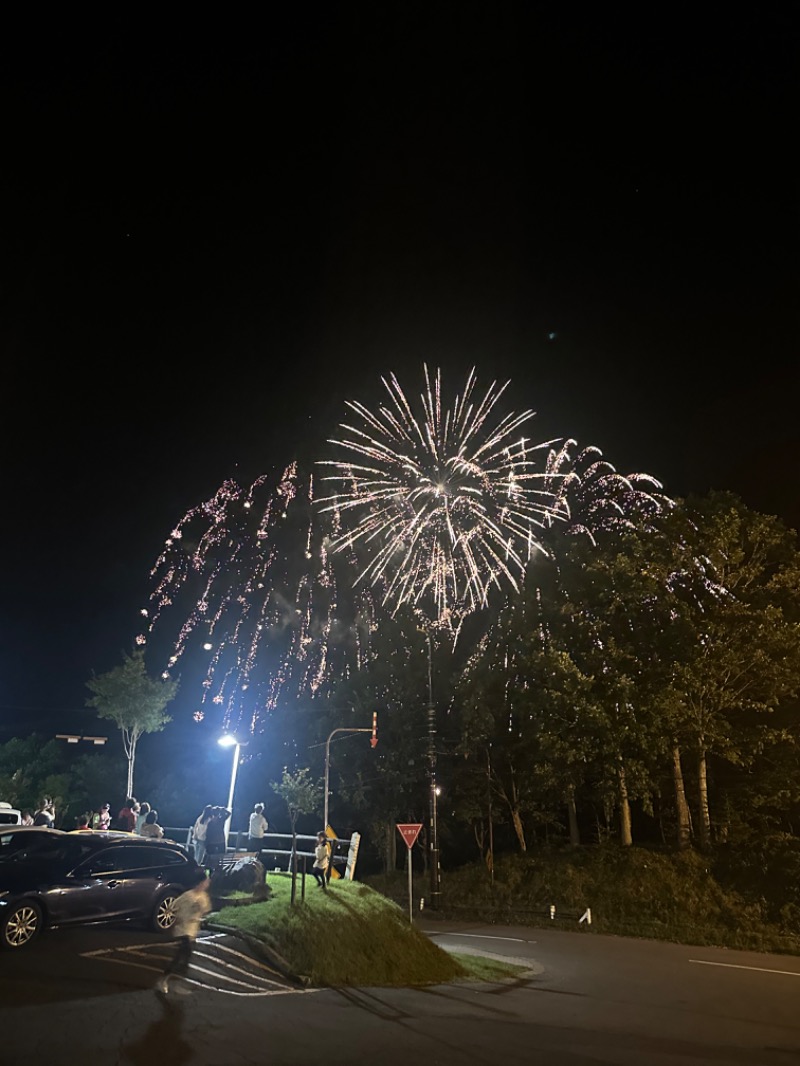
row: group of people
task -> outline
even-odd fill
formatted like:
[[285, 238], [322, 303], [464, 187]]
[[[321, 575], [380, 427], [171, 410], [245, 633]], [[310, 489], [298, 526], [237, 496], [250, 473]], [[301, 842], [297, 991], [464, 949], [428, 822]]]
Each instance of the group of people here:
[[206, 805], [196, 820], [192, 830], [192, 841], [196, 860], [201, 866], [215, 869], [225, 852], [226, 846], [226, 838], [225, 827], [227, 821], [231, 816], [231, 811], [225, 807], [210, 805]]
[[163, 838], [165, 832], [158, 822], [158, 812], [145, 801], [140, 803], [133, 797], [129, 797], [114, 819], [111, 814], [110, 803], [105, 803], [95, 812], [77, 816], [75, 829], [84, 831], [95, 830], [103, 831], [119, 830], [157, 839]]

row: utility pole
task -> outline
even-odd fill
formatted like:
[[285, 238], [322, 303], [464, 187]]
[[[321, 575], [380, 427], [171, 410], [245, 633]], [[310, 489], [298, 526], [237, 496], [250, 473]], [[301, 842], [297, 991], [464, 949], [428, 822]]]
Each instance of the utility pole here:
[[428, 652], [428, 743], [430, 802], [430, 863], [431, 885], [431, 907], [435, 910], [439, 909], [440, 897], [440, 870], [438, 832], [437, 801], [439, 791], [436, 780], [436, 711], [433, 699], [432, 678], [432, 645], [430, 635], [426, 633]]

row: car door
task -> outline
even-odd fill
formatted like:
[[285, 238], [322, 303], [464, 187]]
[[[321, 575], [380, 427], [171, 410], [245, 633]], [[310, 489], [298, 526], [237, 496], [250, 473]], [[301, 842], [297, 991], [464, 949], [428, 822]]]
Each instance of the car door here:
[[128, 871], [129, 860], [123, 847], [111, 847], [100, 851], [86, 859], [77, 867], [49, 893], [47, 903], [54, 923], [65, 924], [107, 921], [128, 916], [132, 909], [131, 899], [133, 891]]
[[187, 863], [186, 857], [176, 849], [153, 842], [130, 849], [129, 862], [126, 874], [129, 882], [128, 897], [132, 908], [130, 916], [149, 917], [163, 888], [183, 879]]

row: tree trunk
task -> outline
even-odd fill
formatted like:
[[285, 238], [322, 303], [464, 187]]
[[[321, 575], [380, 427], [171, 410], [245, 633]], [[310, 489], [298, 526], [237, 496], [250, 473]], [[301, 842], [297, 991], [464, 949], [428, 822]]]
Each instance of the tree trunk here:
[[631, 814], [625, 772], [624, 763], [620, 762], [618, 772], [619, 797], [620, 815], [620, 841], [623, 846], [632, 846]]
[[127, 776], [127, 789], [126, 796], [133, 797], [134, 768], [136, 745], [136, 738], [131, 738], [127, 752], [128, 769]]
[[520, 812], [518, 807], [513, 807], [511, 810], [512, 823], [522, 852], [526, 853], [527, 849], [524, 829], [521, 818]]
[[581, 842], [576, 810], [575, 795], [575, 789], [572, 784], [569, 788], [567, 798], [567, 807], [569, 830], [570, 844], [574, 846], [579, 846]]
[[682, 850], [688, 848], [690, 844], [691, 832], [689, 807], [686, 797], [684, 780], [682, 770], [680, 746], [676, 743], [673, 747], [673, 775], [677, 820], [677, 847]]
[[396, 849], [396, 826], [390, 821], [385, 824], [385, 838], [384, 863], [385, 873], [396, 871], [397, 852]]
[[701, 847], [705, 849], [710, 845], [711, 828], [708, 795], [706, 750], [701, 747], [698, 756], [698, 795], [699, 817], [699, 838]]

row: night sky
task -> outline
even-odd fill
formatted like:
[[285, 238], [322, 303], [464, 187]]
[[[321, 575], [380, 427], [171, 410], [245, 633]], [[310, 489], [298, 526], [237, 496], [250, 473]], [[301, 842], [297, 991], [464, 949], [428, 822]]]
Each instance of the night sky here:
[[4, 368], [0, 740], [33, 730], [70, 731], [88, 695], [84, 681], [117, 665], [138, 631], [152, 567], [173, 524], [230, 476], [248, 483], [334, 434], [347, 398], [374, 401], [383, 375], [394, 372], [408, 393], [419, 392], [425, 361], [456, 390], [474, 365], [481, 386], [509, 379], [508, 410], [535, 409], [534, 433], [597, 445], [620, 472], [650, 472], [672, 496], [730, 488], [750, 506], [800, 526], [797, 339], [796, 18], [792, 5], [761, 5], [742, 15], [720, 8], [540, 4], [376, 5], [322, 3], [234, 11], [203, 21], [189, 8], [180, 27], [132, 8], [8, 26], [2, 40], [2, 241], [0, 341]]

